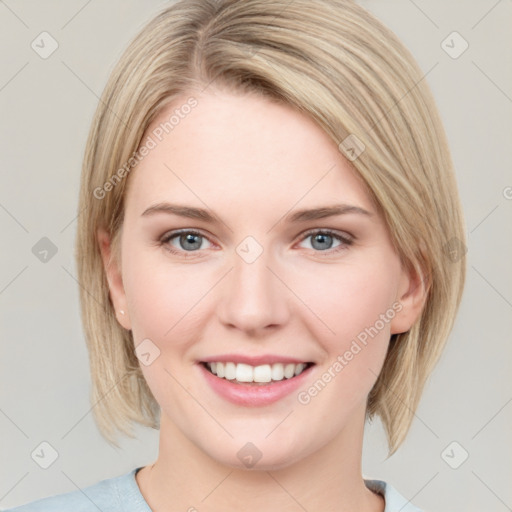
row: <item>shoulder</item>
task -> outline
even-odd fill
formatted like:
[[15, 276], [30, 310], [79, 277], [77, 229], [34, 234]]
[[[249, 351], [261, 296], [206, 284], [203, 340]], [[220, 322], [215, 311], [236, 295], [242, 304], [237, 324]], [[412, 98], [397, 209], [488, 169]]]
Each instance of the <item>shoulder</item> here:
[[385, 508], [384, 512], [424, 512], [415, 506], [398, 492], [392, 485], [382, 480], [368, 479], [365, 478], [364, 481], [367, 488], [383, 496], [385, 501]]
[[84, 488], [69, 492], [44, 498], [4, 511], [5, 512], [99, 512], [115, 512], [132, 510], [131, 505], [135, 506], [134, 510], [145, 510], [139, 506], [141, 497], [135, 479], [136, 468], [123, 475], [103, 480]]

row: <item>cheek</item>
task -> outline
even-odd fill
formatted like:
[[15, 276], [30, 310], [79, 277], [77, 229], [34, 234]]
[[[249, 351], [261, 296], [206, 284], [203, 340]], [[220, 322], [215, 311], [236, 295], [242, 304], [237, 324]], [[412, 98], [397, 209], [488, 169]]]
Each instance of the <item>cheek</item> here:
[[148, 365], [140, 364], [143, 375], [157, 402], [165, 409], [187, 416], [184, 406], [190, 398], [183, 390], [179, 383], [188, 369], [180, 365], [201, 329], [200, 321], [206, 317], [205, 306], [208, 302], [201, 299], [208, 289], [212, 287], [215, 281], [209, 282], [208, 273], [193, 272], [193, 265], [182, 268], [167, 261], [162, 255], [157, 260], [152, 253], [134, 252], [126, 259], [124, 269], [125, 273], [124, 286], [129, 306], [135, 348], [149, 338], [156, 348], [149, 343], [150, 352], [158, 354]]
[[335, 340], [342, 342], [357, 336], [363, 330], [377, 324], [378, 329], [389, 331], [389, 321], [385, 321], [385, 330], [379, 320], [392, 308], [396, 292], [397, 282], [396, 262], [391, 258], [387, 265], [383, 265], [380, 258], [375, 261], [361, 261], [351, 265], [347, 264], [333, 265], [322, 269], [318, 269], [313, 273], [304, 273], [307, 278], [302, 280], [298, 295], [308, 299], [303, 301], [317, 316], [317, 326], [321, 331], [329, 333], [322, 338]]
[[322, 269], [304, 281], [301, 287], [301, 291], [309, 307], [316, 315], [309, 315], [308, 327], [314, 338], [321, 346], [324, 352], [324, 357], [320, 371], [318, 389], [329, 388], [327, 392], [321, 392], [327, 404], [332, 401], [345, 404], [347, 410], [364, 400], [375, 382], [384, 362], [390, 338], [390, 325], [395, 313], [394, 304], [397, 282], [399, 265], [392, 255], [388, 257], [363, 260], [353, 264], [343, 264]]
[[[153, 339], [162, 349], [165, 342], [172, 339], [174, 348], [176, 338], [183, 339], [183, 331], [192, 329], [200, 307], [200, 300], [208, 287], [208, 283], [193, 272], [184, 270], [177, 265], [173, 265], [164, 258], [159, 249], [153, 248], [149, 251], [134, 251], [126, 259], [123, 269], [123, 277], [124, 287], [130, 310], [130, 316], [134, 338], [136, 344], [145, 338]], [[192, 270], [192, 265], [187, 267]]]

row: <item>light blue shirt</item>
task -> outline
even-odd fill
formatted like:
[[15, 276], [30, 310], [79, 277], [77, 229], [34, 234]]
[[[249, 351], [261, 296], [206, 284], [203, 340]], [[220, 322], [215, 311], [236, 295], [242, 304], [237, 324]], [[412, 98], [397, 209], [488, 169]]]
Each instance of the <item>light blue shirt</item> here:
[[[152, 512], [141, 493], [135, 478], [135, 474], [140, 468], [136, 468], [121, 476], [103, 480], [86, 488], [40, 499], [5, 511], [3, 512], [96, 512], [100, 511], [105, 512]], [[383, 481], [365, 479], [364, 482], [369, 489], [383, 496], [385, 501], [385, 512], [422, 512], [402, 496], [389, 484]]]

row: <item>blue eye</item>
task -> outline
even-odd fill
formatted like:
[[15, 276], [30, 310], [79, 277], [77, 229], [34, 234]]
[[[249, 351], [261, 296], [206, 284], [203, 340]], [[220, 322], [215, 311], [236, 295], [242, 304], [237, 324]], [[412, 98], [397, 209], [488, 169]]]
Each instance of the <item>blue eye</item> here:
[[[200, 233], [196, 231], [186, 230], [187, 231], [171, 232], [162, 238], [161, 242], [171, 253], [185, 253], [184, 256], [188, 257], [187, 252], [197, 252], [197, 249], [201, 249], [202, 242], [207, 239]], [[172, 245], [168, 245], [171, 240], [177, 239], [180, 250], [176, 250]]]
[[[339, 251], [345, 249], [353, 243], [353, 240], [347, 236], [343, 236], [331, 230], [314, 230], [305, 234], [302, 240], [312, 239], [311, 245], [316, 251], [314, 252], [320, 252], [329, 251], [330, 253]], [[341, 242], [333, 249], [331, 248], [334, 240]]]
[[[199, 232], [194, 230], [182, 230], [168, 233], [160, 240], [160, 244], [164, 246], [169, 252], [185, 257], [193, 257], [200, 254], [203, 242], [209, 239]], [[301, 237], [301, 242], [309, 238], [312, 239], [311, 246], [313, 251], [317, 253], [326, 253], [325, 256], [347, 249], [353, 242], [353, 238], [348, 235], [342, 235], [330, 230], [323, 230], [317, 229], [306, 233]], [[177, 239], [177, 245], [169, 242]], [[333, 248], [334, 241], [340, 242]]]

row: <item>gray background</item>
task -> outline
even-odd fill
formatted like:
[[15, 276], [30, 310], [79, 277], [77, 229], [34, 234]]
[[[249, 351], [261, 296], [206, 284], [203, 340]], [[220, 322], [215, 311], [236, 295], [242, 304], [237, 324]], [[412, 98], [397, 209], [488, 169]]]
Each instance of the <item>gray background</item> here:
[[[125, 439], [119, 452], [101, 438], [90, 412], [88, 359], [79, 316], [78, 287], [73, 256], [81, 159], [93, 112], [111, 69], [129, 40], [166, 2], [152, 0], [66, 1], [0, 0], [1, 66], [0, 70], [1, 154], [0, 223], [2, 238], [0, 274], [1, 382], [0, 407], [0, 508], [7, 508], [41, 497], [81, 488], [153, 461], [157, 456], [158, 432], [137, 427], [137, 440]], [[503, 511], [512, 509], [511, 385], [512, 273], [510, 268], [512, 204], [512, 64], [512, 1], [364, 0], [360, 2], [394, 30], [416, 57], [435, 95], [445, 124], [456, 168], [468, 232], [468, 267], [467, 286], [457, 321], [439, 365], [431, 376], [407, 440], [395, 455], [387, 460], [385, 438], [380, 421], [366, 427], [363, 457], [363, 475], [388, 481], [416, 505], [431, 511]], [[469, 43], [469, 48], [455, 60], [446, 53], [440, 44], [455, 30]], [[59, 452], [56, 461], [45, 471], [30, 456], [44, 440]], [[48, 31], [60, 47], [44, 60], [30, 46], [42, 31]], [[42, 237], [48, 237], [59, 251], [44, 264], [31, 250]], [[461, 44], [447, 40], [455, 52]]]

